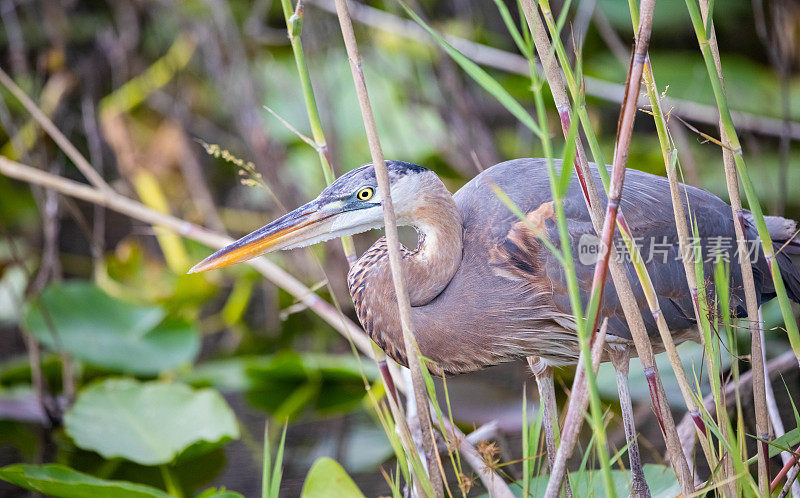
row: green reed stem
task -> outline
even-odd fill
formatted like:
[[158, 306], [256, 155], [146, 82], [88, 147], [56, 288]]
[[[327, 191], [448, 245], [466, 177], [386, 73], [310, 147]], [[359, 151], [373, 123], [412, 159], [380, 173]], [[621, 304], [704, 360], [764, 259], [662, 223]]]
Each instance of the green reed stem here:
[[[302, 2], [298, 3], [296, 9], [292, 8], [291, 0], [281, 0], [281, 4], [285, 18], [288, 34], [300, 80], [303, 96], [315, 146], [326, 183], [331, 184], [335, 178], [331, 163], [329, 151], [322, 127], [321, 120], [307, 64], [301, 39], [303, 23], [303, 11]], [[409, 447], [404, 451], [406, 463], [411, 465], [415, 470], [414, 475], [419, 478], [418, 482], [422, 485], [422, 491], [429, 495], [434, 495], [430, 480], [426, 478], [423, 466], [416, 453], [407, 428], [404, 423], [400, 421], [401, 428], [399, 441], [403, 441]], [[349, 266], [353, 265], [357, 259], [352, 237], [341, 237], [343, 250]], [[373, 341], [371, 345], [374, 358], [377, 362], [385, 361], [385, 354]], [[402, 414], [402, 410], [398, 411], [393, 399], [389, 404], [393, 408], [392, 412], [396, 415]]]
[[159, 469], [167, 491], [171, 496], [178, 498], [183, 498], [185, 495], [176, 476], [168, 464], [161, 464]]
[[[694, 415], [701, 444], [708, 460], [713, 463], [716, 459], [706, 438], [695, 399], [695, 395], [686, 378], [682, 363], [674, 347], [674, 343], [660, 315], [658, 303], [653, 285], [633, 236], [628, 228], [623, 216], [618, 222], [618, 226], [640, 283], [645, 293], [651, 312], [660, 317], [656, 319], [667, 350], [687, 407]], [[539, 0], [560, 63], [574, 103], [595, 160], [602, 164], [600, 148], [586, 111], [584, 100], [572, 71], [562, 43], [555, 30], [556, 26], [549, 8], [549, 0]], [[662, 129], [658, 129], [660, 142], [666, 159], [670, 155], [665, 152], [668, 141], [663, 121], [663, 115], [659, 120], [660, 112], [657, 95], [653, 93], [652, 85], [648, 83], [651, 78], [649, 60], [645, 67], [644, 77], [647, 90], [654, 108], [657, 129], [661, 125]], [[631, 0], [629, 4], [634, 32], [638, 32], [639, 17], [638, 6]], [[608, 191], [610, 180], [606, 168], [600, 167], [599, 171], [606, 190]]]
[[[568, 112], [570, 105], [565, 94], [558, 88], [561, 84], [561, 76], [551, 76], [553, 69], [549, 67], [551, 58], [546, 52], [556, 52], [570, 88], [576, 109], [587, 136], [595, 158], [600, 157], [600, 149], [588, 118], [582, 93], [576, 82], [581, 78], [574, 77], [565, 54], [564, 48], [560, 41], [559, 27], [561, 23], [556, 24], [546, 1], [540, 1], [540, 7], [545, 17], [550, 35], [553, 40], [552, 47], [548, 40], [543, 41], [541, 47], [537, 47], [549, 81], [561, 120], [563, 130], [566, 136], [568, 127], [571, 128], [572, 119]], [[661, 316], [653, 288], [638, 249], [634, 243], [632, 235], [625, 222], [624, 216], [620, 211], [618, 221], [620, 231], [627, 245], [629, 253], [635, 256], [633, 260], [635, 270], [644, 289], [650, 289], [648, 302], [654, 317], [660, 323], [659, 331], [667, 337], [666, 342], [670, 339], [669, 332], [663, 319], [659, 320]], [[678, 461], [679, 445], [672, 421], [667, 419], [669, 414], [658, 413], [664, 417], [665, 436], [675, 456], [676, 473], [680, 466], [684, 476], [688, 477], [688, 468], [682, 458]], [[578, 143], [578, 156], [579, 160], [576, 164], [588, 204], [592, 205], [593, 199], [599, 199], [596, 194], [592, 194], [591, 178], [582, 178], [580, 171], [584, 170], [588, 171], [585, 156]], [[593, 289], [588, 315], [596, 317], [601, 295]], [[607, 171], [603, 168], [598, 168], [608, 190], [610, 184]], [[656, 387], [655, 393], [661, 393], [655, 369], [652, 367], [653, 377], [652, 381]], [[615, 280], [615, 284], [623, 286], [632, 297], [632, 292], [627, 282]], [[641, 357], [644, 364], [652, 361], [652, 354]], [[538, 14], [534, 11], [525, 13], [534, 17], [533, 21], [538, 22]], [[661, 406], [657, 395], [653, 398], [654, 407]], [[596, 318], [592, 329], [596, 331]], [[678, 358], [677, 365], [683, 368]], [[599, 227], [599, 222], [595, 220], [595, 226]], [[606, 163], [601, 159], [601, 165]], [[592, 208], [597, 211], [597, 205]], [[675, 353], [673, 360], [678, 357]], [[681, 482], [688, 482], [687, 478]], [[572, 140], [568, 136], [567, 141]]]
[[[611, 472], [610, 458], [607, 447], [607, 437], [603, 420], [603, 412], [596, 380], [596, 376], [592, 367], [590, 345], [590, 332], [587, 327], [589, 322], [584, 319], [580, 297], [580, 291], [571, 250], [571, 242], [563, 202], [564, 189], [559, 188], [558, 176], [552, 159], [553, 155], [549, 134], [541, 81], [536, 77], [533, 81], [534, 100], [540, 129], [543, 131], [540, 137], [547, 165], [553, 202], [557, 220], [563, 261], [563, 269], [566, 276], [570, 302], [576, 324], [580, 350], [586, 360], [584, 364], [590, 403], [590, 413], [594, 434], [597, 439], [597, 451], [607, 497], [615, 497], [616, 493]], [[575, 143], [565, 145], [569, 147]]]
[[765, 256], [767, 260], [789, 340], [793, 350], [800, 363], [800, 334], [779, 268], [775, 260], [775, 251], [766, 224], [763, 212], [742, 153], [742, 149], [735, 128], [720, 77], [717, 72], [709, 45], [708, 31], [702, 19], [698, 5], [695, 0], [685, 0], [706, 67], [724, 130], [727, 135], [729, 143], [724, 145], [732, 151], [739, 176], [752, 214]]
[[[746, 465], [735, 448], [731, 443], [732, 426], [727, 413], [727, 408], [722, 394], [720, 352], [720, 342], [717, 337], [716, 331], [711, 329], [710, 321], [706, 321], [701, 330], [704, 337], [707, 352], [709, 377], [714, 398], [717, 425], [713, 425], [713, 418], [709, 416], [707, 427], [716, 435], [720, 454], [727, 454], [729, 458], [722, 463], [730, 466], [723, 477], [719, 486], [724, 488], [730, 484], [729, 480], [734, 478], [733, 487], [726, 494], [736, 495], [736, 488], [747, 484], [757, 491], [757, 487], [747, 471]], [[693, 259], [698, 288], [698, 301], [700, 309], [710, 313], [716, 303], [709, 305], [703, 261], [702, 248], [700, 244], [694, 244], [693, 249]], [[699, 241], [699, 230], [697, 226], [697, 219], [693, 221], [693, 234]], [[727, 313], [727, 309], [723, 308], [723, 312]], [[722, 290], [727, 292], [727, 287]]]
[[[672, 181], [674, 179], [678, 160], [670, 141], [651, 65], [648, 57], [643, 75], [643, 82], [651, 105], [651, 109], [664, 162], [667, 173], [671, 180], [671, 189], [675, 188]], [[696, 397], [702, 397], [701, 393], [692, 389], [686, 378], [682, 363], [677, 356], [671, 359], [686, 405], [695, 421], [697, 435], [707, 461], [712, 468], [717, 465], [718, 459], [708, 439], [707, 432], [703, 426]], [[700, 311], [697, 300], [698, 293], [694, 271], [690, 262], [684, 261], [684, 269], [686, 273], [689, 290], [693, 297], [693, 306], [697, 322], [701, 330], [708, 330], [710, 326], [707, 314]], [[676, 229], [679, 236], [681, 254], [688, 254], [688, 232], [681, 200], [679, 196], [673, 196], [673, 208], [675, 212]], [[637, 4], [631, 0], [629, 4], [629, 8], [634, 32], [638, 30], [639, 13]], [[718, 359], [708, 354], [708, 350], [704, 347], [707, 362], [711, 364]], [[717, 389], [714, 393], [715, 399], [722, 395]], [[702, 334], [704, 345], [706, 334]], [[713, 376], [709, 368], [709, 377]], [[712, 379], [711, 386], [715, 385]], [[680, 371], [676, 370], [679, 365]]]
[[[649, 59], [644, 76], [644, 81], [649, 99], [665, 166], [668, 176], [677, 183], [675, 176], [678, 163], [677, 151], [672, 146], [660, 104], [660, 100]], [[708, 441], [707, 435], [702, 425], [702, 421], [699, 417], [699, 409], [695, 397], [700, 395], [699, 388], [696, 392], [687, 382], [683, 374], [679, 379], [687, 407], [695, 419], [698, 430], [698, 437], [707, 460], [712, 467], [716, 465], [718, 461], [717, 457]], [[698, 326], [701, 330], [710, 328], [708, 316], [699, 309], [697, 298], [698, 293], [694, 271], [691, 262], [687, 260], [683, 265], [686, 273], [688, 286], [693, 299], [693, 307]], [[673, 198], [673, 208], [675, 212], [676, 226], [681, 254], [689, 254], [688, 231], [681, 198]], [[632, 18], [639, 18], [632, 10]], [[713, 360], [707, 357], [709, 363]], [[715, 396], [720, 393], [715, 392]]]
[[[580, 80], [580, 75], [576, 75], [571, 69], [565, 48], [560, 38], [560, 31], [557, 26], [549, 4], [549, 0], [539, 0], [539, 5], [551, 36], [551, 41], [565, 78], [576, 113], [579, 118], [590, 148], [595, 163], [599, 166], [607, 165], [589, 117], [588, 111], [585, 104], [585, 95], [581, 89]], [[599, 172], [606, 191], [608, 191], [610, 180], [607, 170], [603, 167], [598, 167]]]
[[[302, 92], [315, 146], [326, 183], [329, 185], [336, 179], [332, 168], [328, 146], [322, 128], [321, 121], [301, 39], [304, 12], [302, 2], [298, 2], [296, 10], [292, 8], [291, 0], [281, 0], [281, 4], [285, 18], [288, 35], [293, 52], [301, 84]], [[341, 237], [342, 246], [349, 265], [355, 264], [356, 258], [355, 247], [351, 236]]]

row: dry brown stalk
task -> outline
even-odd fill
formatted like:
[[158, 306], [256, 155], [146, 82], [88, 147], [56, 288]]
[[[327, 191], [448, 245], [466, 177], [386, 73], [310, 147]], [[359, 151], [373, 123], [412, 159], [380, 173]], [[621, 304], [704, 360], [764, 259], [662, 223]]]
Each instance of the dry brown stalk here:
[[[764, 384], [767, 404], [767, 409], [772, 427], [773, 436], [778, 439], [786, 433], [777, 403], [771, 381], [770, 370], [772, 362], [765, 362], [764, 367], [764, 372], [765, 380]], [[766, 351], [763, 329], [764, 324], [761, 307], [759, 307], [758, 326], [762, 332], [761, 337], [761, 345], [762, 351]], [[800, 498], [800, 483], [794, 482], [789, 487], [791, 490], [793, 498]], [[793, 459], [791, 455], [788, 451], [782, 451], [780, 455], [783, 463], [786, 464]]]
[[[622, 192], [625, 170], [637, 107], [643, 72], [646, 62], [655, 0], [643, 0], [640, 5], [640, 20], [627, 81], [625, 96], [618, 126], [618, 132], [608, 197], [607, 212], [604, 223], [602, 240], [606, 247], [603, 258], [608, 260], [617, 208]], [[684, 495], [693, 491], [692, 482], [686, 462], [682, 452], [674, 425], [667, 431], [662, 427], [671, 461]], [[674, 349], [674, 344], [664, 322], [663, 316], [651, 303], [651, 310], [659, 326], [659, 331], [668, 350]], [[655, 369], [651, 371], [645, 370], [652, 388], [662, 391], [656, 395], [664, 401], [663, 390]], [[634, 335], [637, 350], [641, 358], [642, 349], [651, 349], [648, 336], [638, 338]], [[673, 350], [670, 358], [677, 367], [676, 376], [682, 372], [681, 363], [671, 356], [677, 356]], [[605, 265], [597, 265], [595, 277], [605, 277], [600, 273], [606, 271]], [[593, 281], [593, 292], [596, 283], [600, 285], [598, 292], [602, 292], [603, 279]], [[646, 342], [646, 348], [640, 348], [640, 342]]]
[[[651, 104], [652, 114], [655, 120], [661, 144], [662, 154], [670, 185], [671, 200], [673, 207], [676, 229], [682, 254], [690, 254], [689, 235], [682, 198], [676, 171], [676, 163], [672, 160], [666, 121], [661, 109], [661, 104], [652, 69], [648, 58], [645, 69], [644, 78]], [[687, 382], [680, 359], [671, 337], [663, 342], [677, 377], [688, 411], [694, 419], [694, 429], [700, 441], [705, 456], [710, 465], [716, 466], [718, 460], [710, 445], [707, 432], [698, 407], [693, 390]], [[689, 290], [693, 298], [693, 309], [698, 325], [703, 321], [697, 298], [697, 285], [695, 271], [691, 258], [682, 259]], [[660, 333], [664, 338], [666, 325], [660, 313], [657, 320]], [[728, 494], [735, 491], [729, 487]], [[713, 375], [710, 369], [708, 375]]]
[[[601, 251], [594, 272], [590, 302], [600, 302], [608, 270], [617, 215], [623, 187], [629, 147], [637, 108], [638, 96], [650, 34], [654, 1], [643, 0], [641, 7], [642, 13], [639, 30], [636, 38], [631, 65], [629, 69], [624, 100], [618, 125], [617, 138], [607, 202], [601, 237]], [[554, 498], [558, 493], [566, 466], [557, 460], [550, 477], [545, 495]], [[676, 463], [676, 471], [683, 488], [686, 477], [680, 474], [681, 464], [685, 465], [685, 460], [681, 457]], [[582, 415], [576, 420], [565, 420], [565, 433], [569, 422], [579, 426]], [[560, 451], [558, 456], [567, 454]], [[594, 331], [596, 323], [591, 327]], [[667, 438], [668, 445], [671, 438]]]
[[793, 489], [794, 485], [797, 484], [797, 479], [800, 472], [800, 468], [796, 464], [789, 472], [787, 475], [786, 482], [779, 495], [778, 498], [784, 498], [791, 493], [795, 496], [797, 496]]
[[[430, 402], [429, 407], [433, 419], [436, 423], [449, 445], [455, 441], [462, 455], [467, 462], [478, 474], [489, 494], [493, 498], [510, 498], [514, 496], [506, 482], [494, 469], [487, 465], [474, 446], [479, 440], [473, 440], [472, 435], [479, 436], [481, 432], [485, 434], [493, 430], [492, 422], [479, 428], [468, 436], [464, 435], [450, 419], [443, 415], [441, 426], [434, 407]], [[384, 361], [380, 363], [382, 377], [387, 386], [388, 397], [392, 397], [396, 405], [398, 401], [397, 390], [408, 395], [408, 386], [396, 362], [389, 365]], [[393, 379], [398, 379], [396, 385]]]
[[[374, 167], [379, 190], [382, 195], [382, 202], [391, 273], [398, 304], [403, 335], [405, 351], [412, 377], [412, 388], [418, 406], [428, 406], [427, 389], [421, 369], [426, 367], [420, 362], [420, 354], [413, 333], [413, 326], [410, 315], [410, 303], [401, 265], [400, 246], [395, 214], [391, 197], [388, 171], [385, 164], [382, 150], [361, 64], [361, 60], [346, 0], [336, 0], [336, 9], [349, 60]], [[426, 410], [419, 410], [419, 421], [423, 436], [422, 443], [428, 465], [428, 472], [437, 497], [444, 496], [443, 478], [435, 461], [433, 433], [430, 413]]]
[[774, 492], [777, 488], [780, 483], [795, 466], [800, 465], [800, 458], [796, 455], [800, 454], [800, 446], [793, 452], [794, 456], [794, 459], [783, 466], [782, 468], [773, 480], [770, 486], [770, 493]]
[[[555, 102], [564, 136], [568, 135], [571, 122], [571, 108], [556, 56], [547, 35], [547, 31], [532, 0], [524, 0], [522, 4], [524, 13], [532, 34], [535, 46], [547, 81]], [[599, 198], [596, 190], [590, 189], [588, 183], [592, 183], [591, 173], [588, 164], [587, 156], [579, 135], [576, 135], [576, 145], [575, 170], [579, 180], [593, 220], [597, 217], [595, 227], [598, 232], [602, 224], [603, 214], [599, 206]]]
[[[642, 364], [653, 384], [653, 407], [662, 424], [671, 462], [678, 476], [688, 477], [689, 471], [681, 450], [680, 442], [657, 370], [651, 344], [647, 335], [642, 318], [626, 275], [619, 262], [612, 260], [607, 263], [623, 307], [623, 311], [628, 322]], [[562, 128], [566, 137], [570, 123], [570, 106], [561, 75], [554, 60], [555, 56], [538, 12], [531, 0], [523, 1], [523, 8], [533, 35], [535, 45], [545, 68], [545, 74], [552, 92], [561, 118]], [[602, 233], [602, 225], [605, 219], [600, 206], [599, 199], [582, 145], [579, 140], [576, 146], [576, 169], [583, 178], [587, 204], [596, 232]], [[575, 440], [562, 440], [562, 447], [558, 448], [561, 456], [557, 458], [560, 472], [575, 445]], [[581, 410], [572, 411], [579, 429], [583, 419]], [[573, 421], [569, 409], [565, 425], [565, 434], [567, 421]], [[569, 431], [577, 436], [578, 431]], [[573, 392], [578, 379], [576, 377]]]
[[548, 366], [541, 358], [535, 357], [528, 357], [527, 361], [530, 369], [534, 375], [536, 380], [539, 393], [539, 399], [544, 414], [542, 424], [544, 431], [548, 465], [552, 469], [553, 467], [557, 444], [556, 439], [556, 428], [558, 425], [557, 410], [557, 406], [553, 381], [553, 372], [552, 367]]
[[[541, 358], [532, 356], [527, 358], [529, 366], [535, 377], [539, 394], [540, 402], [542, 406], [543, 416], [542, 425], [544, 429], [548, 468], [552, 469], [554, 464], [558, 439], [557, 435], [558, 421], [558, 411], [553, 380], [553, 368], [546, 364]], [[571, 498], [573, 494], [569, 485], [565, 489], [567, 498]]]
[[[690, 237], [683, 205], [683, 200], [674, 164], [669, 157], [665, 156], [664, 159], [670, 187], [671, 198], [681, 254], [690, 254]], [[708, 442], [706, 433], [699, 409], [693, 395], [688, 397], [684, 396], [688, 410], [694, 422], [693, 427], [700, 441], [707, 460], [711, 465], [715, 465], [716, 461]], [[692, 296], [693, 309], [698, 325], [702, 319], [697, 296], [697, 284], [695, 271], [692, 263], [691, 258], [682, 258], [685, 273], [689, 290]], [[652, 70], [648, 67], [648, 76], [649, 84], [655, 85]], [[653, 116], [658, 121], [664, 124], [664, 115], [659, 112]]]
[[[758, 475], [759, 489], [762, 494], [768, 494], [769, 484], [769, 453], [766, 441], [772, 439], [766, 401], [764, 366], [764, 358], [761, 343], [761, 331], [756, 318], [758, 314], [758, 304], [747, 242], [744, 233], [744, 216], [738, 183], [737, 172], [733, 153], [729, 147], [722, 147], [726, 183], [731, 204], [739, 257], [739, 262], [741, 266], [744, 291], [751, 337], [751, 368], [753, 372], [753, 390], [758, 438], [762, 440], [758, 445]], [[713, 22], [710, 29], [708, 42], [720, 82], [723, 81], [719, 52]], [[700, 8], [705, 23], [708, 15], [708, 0], [700, 0]], [[729, 140], [720, 117], [719, 126], [721, 139], [724, 144], [728, 144]]]
[[[574, 416], [572, 412], [580, 414], [581, 418], [585, 415], [589, 401], [589, 397], [584, 364], [586, 360], [583, 354], [580, 354], [576, 368], [576, 372], [571, 393], [570, 400], [566, 417]], [[605, 344], [607, 325], [607, 319], [604, 319], [592, 345], [591, 360], [593, 371], [597, 373]], [[566, 470], [560, 470], [561, 476], [558, 483], [554, 483], [553, 476], [556, 471], [557, 461], [551, 469], [551, 475], [544, 497], [554, 497], [558, 495]], [[576, 441], [580, 428], [580, 424], [565, 424], [562, 434], [562, 442], [556, 457], [562, 454], [560, 450], [566, 441]]]
[[609, 355], [616, 374], [616, 380], [624, 430], [628, 447], [629, 458], [632, 481], [631, 496], [649, 498], [651, 495], [650, 490], [645, 478], [638, 444], [629, 385], [629, 368], [631, 353], [629, 347], [622, 350], [610, 350]]
[[69, 158], [89, 181], [96, 187], [110, 192], [111, 188], [83, 156], [55, 125], [38, 107], [11, 78], [8, 74], [0, 68], [0, 83], [8, 89], [23, 105], [30, 114]]

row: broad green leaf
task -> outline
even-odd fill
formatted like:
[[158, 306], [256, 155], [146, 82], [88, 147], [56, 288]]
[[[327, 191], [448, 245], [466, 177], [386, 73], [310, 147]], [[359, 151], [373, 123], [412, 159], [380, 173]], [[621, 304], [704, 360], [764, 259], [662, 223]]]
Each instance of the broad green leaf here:
[[28, 279], [25, 269], [17, 265], [7, 267], [0, 278], [0, 324], [16, 324], [19, 319], [19, 303], [24, 300], [24, 294]]
[[158, 489], [149, 486], [123, 481], [101, 479], [58, 464], [33, 465], [21, 464], [15, 464], [0, 469], [0, 478], [6, 481], [31, 491], [57, 497], [70, 498], [91, 498], [105, 496], [112, 496], [116, 498], [169, 498], [168, 494]]
[[181, 373], [179, 377], [182, 381], [197, 387], [213, 387], [223, 392], [241, 392], [252, 388], [252, 382], [248, 379], [246, 371], [247, 365], [252, 361], [252, 357], [240, 356], [239, 357], [223, 358], [200, 363], [193, 366], [191, 371]]
[[180, 379], [195, 386], [212, 386], [224, 392], [233, 392], [259, 389], [262, 382], [268, 382], [273, 379], [289, 379], [299, 382], [308, 379], [309, 375], [320, 376], [325, 383], [350, 382], [359, 383], [363, 396], [363, 382], [361, 378], [361, 368], [369, 381], [377, 380], [378, 370], [373, 362], [359, 362], [350, 354], [323, 354], [305, 353], [301, 356], [291, 352], [285, 352], [274, 355], [256, 356], [242, 356], [213, 360], [197, 364], [188, 372], [181, 372]]
[[227, 490], [223, 488], [215, 489], [217, 488], [209, 488], [194, 498], [244, 498], [242, 494], [234, 491]]
[[363, 494], [341, 466], [335, 460], [328, 458], [321, 458], [314, 463], [309, 472], [304, 483], [301, 495], [302, 498], [353, 498], [364, 497]]
[[165, 312], [159, 307], [134, 305], [110, 296], [91, 283], [83, 281], [73, 281], [51, 285], [45, 289], [39, 298], [30, 304], [25, 315], [25, 323], [33, 335], [52, 350], [64, 350], [86, 363], [111, 370], [143, 375], [154, 375], [192, 362], [198, 353], [200, 344], [199, 334], [188, 322], [176, 320], [164, 320]]
[[[678, 482], [672, 470], [666, 466], [650, 464], [644, 464], [645, 479], [649, 485], [652, 497], [665, 498], [679, 496], [681, 492]], [[591, 471], [583, 470], [569, 473], [569, 477], [574, 495], [582, 497], [600, 497], [605, 496], [602, 476], [599, 470]], [[613, 470], [612, 475], [615, 489], [618, 496], [626, 496], [630, 495], [631, 479], [629, 471]], [[529, 497], [543, 496], [550, 476], [545, 474], [534, 477], [530, 480]], [[519, 482], [514, 482], [510, 487], [515, 496], [522, 497], [522, 487]], [[488, 498], [487, 494], [480, 498]]]
[[185, 385], [159, 382], [142, 383], [128, 379], [107, 379], [84, 390], [64, 418], [65, 431], [80, 448], [97, 452], [107, 459], [120, 457], [145, 465], [157, 465], [171, 462], [178, 456], [196, 455], [217, 447], [239, 436], [235, 415], [218, 392], [210, 389], [194, 390]]
[[272, 414], [279, 420], [294, 417], [312, 407], [317, 413], [325, 415], [349, 411], [362, 402], [365, 395], [361, 373], [362, 367], [369, 382], [375, 380], [378, 374], [374, 363], [359, 363], [350, 355], [305, 354], [301, 356], [291, 352], [285, 352], [270, 356], [251, 356], [223, 359], [200, 364], [191, 371], [182, 375], [181, 379], [193, 385], [210, 385], [224, 391], [245, 391], [248, 399], [253, 405]]
[[769, 453], [770, 457], [774, 457], [781, 453], [784, 448], [793, 449], [800, 441], [800, 428], [794, 428], [781, 436], [770, 442]]
[[[101, 476], [105, 478], [135, 482], [164, 489], [165, 487], [163, 466], [152, 466], [142, 465], [128, 460], [118, 459], [109, 462], [96, 453], [75, 448], [70, 452], [67, 460], [63, 463], [83, 472]], [[199, 455], [192, 455], [188, 451], [182, 454], [174, 461], [167, 465], [175, 484], [188, 496], [193, 496], [212, 486], [225, 468], [227, 463], [225, 451], [225, 447], [220, 446], [212, 450]], [[108, 473], [110, 467], [112, 472]]]

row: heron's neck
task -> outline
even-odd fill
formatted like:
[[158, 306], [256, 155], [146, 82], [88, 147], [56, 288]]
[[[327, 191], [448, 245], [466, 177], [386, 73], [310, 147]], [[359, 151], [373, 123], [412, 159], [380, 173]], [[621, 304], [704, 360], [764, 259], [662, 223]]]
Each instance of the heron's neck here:
[[418, 232], [418, 245], [415, 251], [405, 253], [403, 259], [403, 272], [405, 276], [412, 306], [421, 306], [428, 303], [441, 293], [456, 273], [462, 258], [462, 235], [463, 231], [460, 213], [450, 193], [442, 186], [442, 192], [426, 193], [420, 208], [415, 211], [411, 222]]
[[[414, 251], [403, 250], [401, 264], [412, 306], [424, 306], [441, 293], [453, 277], [460, 264], [462, 256], [462, 225], [460, 213], [450, 194], [442, 184], [440, 190], [419, 194], [425, 196], [417, 203], [421, 206], [401, 223], [413, 225], [419, 234], [418, 245]], [[398, 318], [396, 305], [389, 305], [397, 302], [390, 268], [386, 240], [384, 236], [365, 252], [348, 273], [348, 286], [361, 320], [364, 326], [374, 318], [382, 322], [393, 322]], [[384, 327], [391, 325], [384, 323]]]
[[[413, 251], [404, 250], [401, 263], [412, 307], [412, 316], [426, 315], [427, 305], [444, 290], [452, 279], [461, 263], [463, 247], [462, 234], [463, 228], [460, 213], [452, 197], [442, 184], [439, 192], [420, 193], [425, 197], [417, 204], [423, 206], [414, 212], [410, 218], [401, 220], [402, 224], [412, 224], [419, 233], [418, 247]], [[386, 239], [382, 236], [357, 262], [348, 273], [348, 285], [359, 320], [372, 339], [394, 359], [403, 363], [404, 349], [399, 313], [390, 267]], [[419, 341], [426, 332], [423, 326], [417, 333]]]

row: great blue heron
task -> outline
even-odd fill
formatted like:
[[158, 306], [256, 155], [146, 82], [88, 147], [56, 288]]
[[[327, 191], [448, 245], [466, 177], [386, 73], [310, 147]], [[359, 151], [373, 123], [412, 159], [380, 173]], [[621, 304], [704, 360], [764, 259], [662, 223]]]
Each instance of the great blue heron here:
[[[452, 196], [435, 173], [419, 166], [397, 161], [387, 163], [398, 224], [416, 227], [419, 242], [415, 250], [403, 249], [402, 265], [410, 296], [413, 329], [422, 354], [433, 361], [427, 366], [436, 374], [466, 372], [524, 357], [536, 356], [552, 367], [576, 362], [579, 348], [563, 268], [538, 237], [542, 234], [558, 247], [559, 240], [547, 170], [544, 159], [516, 159], [487, 168]], [[275, 250], [294, 248], [382, 227], [384, 220], [373, 166], [368, 164], [344, 174], [310, 202], [220, 250], [195, 266], [193, 272], [218, 268]], [[621, 205], [633, 234], [639, 242], [665, 319], [678, 343], [698, 336], [678, 241], [667, 179], [628, 169]], [[359, 320], [371, 337], [398, 363], [407, 364], [385, 238], [381, 238], [350, 268], [348, 284]], [[686, 209], [697, 221], [707, 276], [711, 277], [716, 257], [735, 262], [736, 242], [731, 207], [714, 195], [694, 187], [680, 185]], [[588, 303], [597, 240], [578, 182], [574, 179], [563, 201], [583, 303]], [[607, 348], [628, 348], [631, 338], [614, 285], [608, 281], [599, 312], [607, 319]], [[759, 304], [775, 296], [767, 262], [758, 245], [753, 253], [753, 271]], [[776, 258], [791, 300], [800, 299], [800, 273], [783, 251]], [[746, 316], [739, 264], [730, 265], [731, 314]], [[664, 349], [639, 284], [632, 286], [656, 352]], [[771, 238], [781, 243], [793, 238], [794, 222], [779, 217], [767, 217]], [[496, 185], [526, 214], [529, 222], [542, 229], [539, 236], [522, 223], [496, 195], [491, 185]], [[747, 239], [758, 241], [756, 231], [750, 220], [744, 220]], [[637, 281], [631, 262], [624, 264], [631, 281]], [[593, 166], [596, 185], [600, 177]]]

